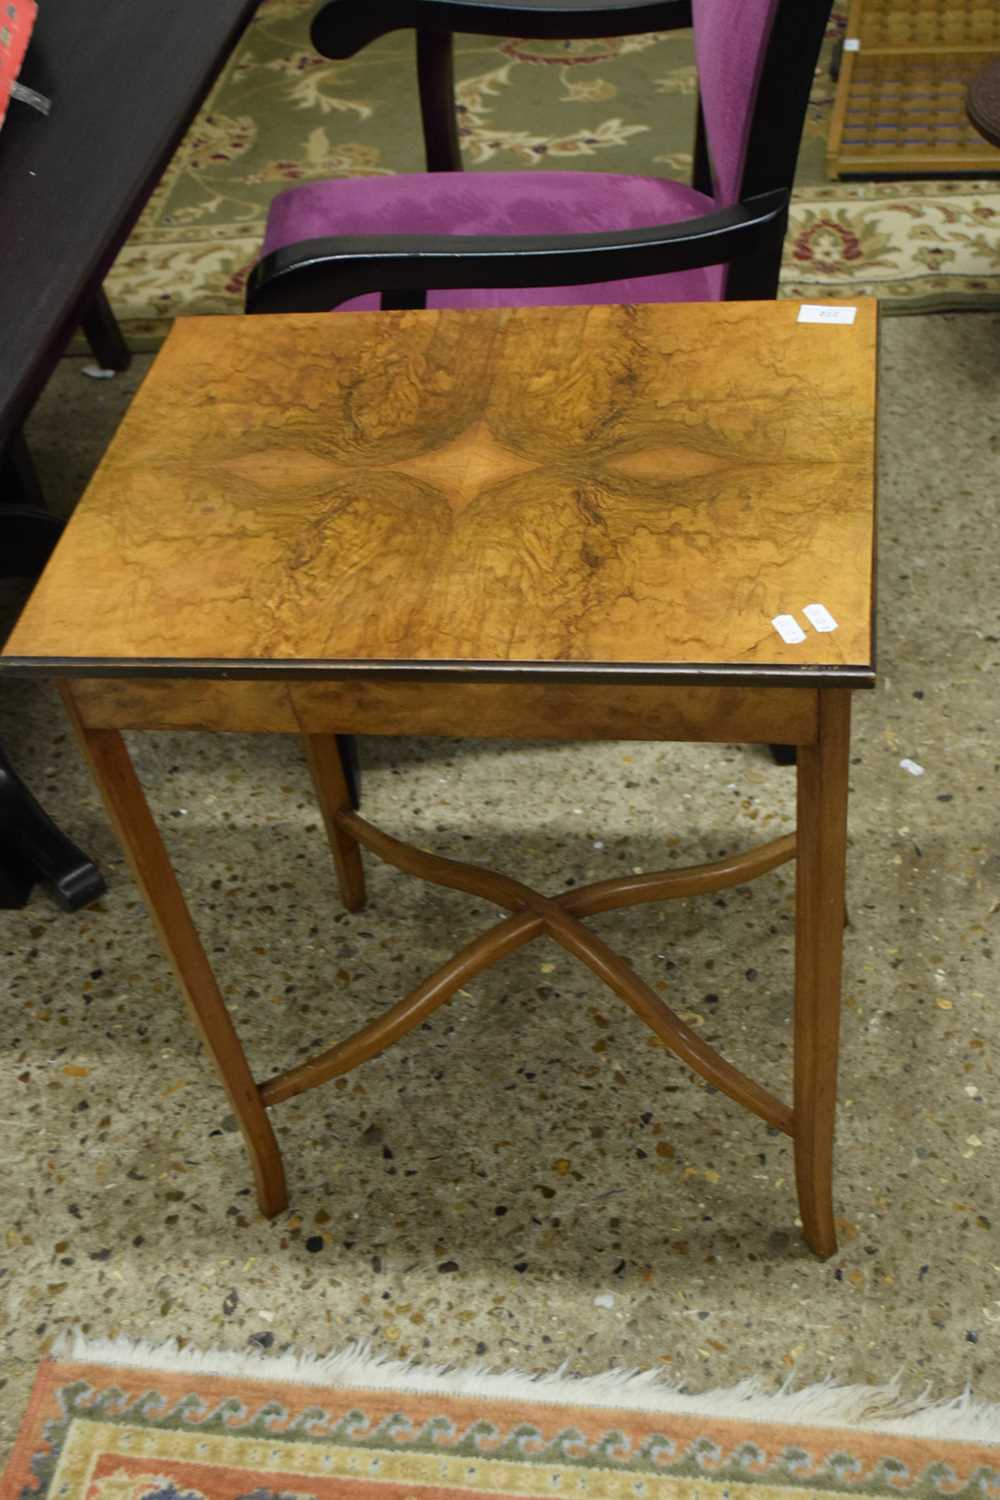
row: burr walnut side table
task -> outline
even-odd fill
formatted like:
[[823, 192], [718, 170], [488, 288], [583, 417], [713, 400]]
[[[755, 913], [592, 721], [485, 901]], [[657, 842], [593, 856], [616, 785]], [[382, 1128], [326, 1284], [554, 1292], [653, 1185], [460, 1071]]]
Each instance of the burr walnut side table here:
[[[851, 690], [872, 685], [876, 306], [861, 302], [851, 314], [763, 303], [181, 319], [144, 383], [4, 651], [4, 670], [60, 679], [67, 707], [185, 995], [244, 1133], [264, 1214], [287, 1206], [283, 1164], [268, 1112], [282, 1101], [344, 1072], [396, 1042], [476, 974], [543, 933], [563, 945], [636, 1012], [688, 1068], [792, 1138], [804, 1237], [820, 1256], [836, 1249], [831, 1190], [840, 995]], [[302, 738], [347, 908], [363, 905], [362, 847], [413, 875], [493, 900], [507, 915], [376, 1020], [308, 1060], [260, 1083], [253, 1077], [121, 737], [121, 731], [184, 728], [295, 734]], [[508, 876], [404, 846], [352, 809], [336, 735], [359, 734], [780, 743], [797, 747], [798, 833], [709, 865], [608, 880], [545, 897]], [[582, 919], [603, 910], [722, 889], [762, 874], [797, 859], [793, 1103], [743, 1074], [696, 1034]]]

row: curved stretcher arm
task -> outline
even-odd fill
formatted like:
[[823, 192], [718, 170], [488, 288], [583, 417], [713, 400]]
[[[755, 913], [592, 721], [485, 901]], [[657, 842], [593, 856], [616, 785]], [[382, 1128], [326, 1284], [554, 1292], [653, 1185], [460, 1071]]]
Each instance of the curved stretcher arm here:
[[[375, 292], [417, 294], [433, 289], [575, 285], [653, 275], [777, 255], [786, 228], [788, 201], [785, 191], [775, 191], [705, 216], [676, 223], [622, 231], [552, 236], [431, 236], [397, 235], [325, 237], [308, 240], [271, 252], [255, 267], [246, 290], [248, 313], [323, 311], [358, 295]], [[410, 295], [394, 305], [420, 306], [420, 297]]]
[[691, 0], [365, 0], [328, 0], [312, 22], [311, 37], [317, 51], [330, 58], [348, 58], [388, 31], [411, 28], [440, 33], [461, 32], [491, 36], [568, 39], [619, 36], [678, 29], [691, 26]]

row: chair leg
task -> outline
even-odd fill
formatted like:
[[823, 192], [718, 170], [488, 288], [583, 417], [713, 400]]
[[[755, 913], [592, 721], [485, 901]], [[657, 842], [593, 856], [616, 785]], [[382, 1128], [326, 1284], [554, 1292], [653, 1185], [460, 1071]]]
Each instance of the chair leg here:
[[768, 236], [768, 242], [760, 247], [755, 254], [742, 256], [727, 267], [724, 298], [729, 301], [760, 300], [773, 300], [778, 296], [784, 238], [787, 230], [788, 215], [786, 210]]
[[0, 445], [0, 502], [4, 505], [17, 502], [45, 511], [46, 507], [43, 493], [36, 469], [22, 429], [14, 430]]
[[832, 1200], [832, 1165], [836, 1102], [843, 935], [845, 904], [846, 828], [850, 727], [850, 691], [826, 688], [818, 692], [819, 728], [817, 744], [798, 748], [797, 785], [798, 793], [794, 1045], [794, 1150], [799, 1203], [805, 1239], [816, 1254], [826, 1259], [837, 1249]]
[[364, 872], [360, 848], [356, 841], [341, 829], [336, 820], [337, 812], [350, 811], [355, 804], [342, 753], [341, 737], [334, 735], [303, 735], [303, 741], [307, 760], [334, 860], [341, 898], [346, 909], [353, 912], [363, 909], [366, 899]]
[[101, 873], [93, 863], [54, 823], [21, 780], [0, 747], [0, 834], [4, 878], [0, 885], [0, 907], [24, 905], [36, 879], [48, 883], [57, 902], [67, 912], [79, 910], [104, 894], [107, 888]]
[[380, 310], [422, 310], [426, 308], [427, 302], [427, 290], [421, 289], [402, 289], [382, 291], [380, 301]]
[[450, 33], [437, 33], [418, 29], [416, 36], [417, 69], [422, 123], [428, 172], [461, 170], [462, 166], [454, 93], [453, 37]]
[[[54, 823], [21, 780], [0, 745], [0, 909], [24, 905], [36, 880], [46, 881], [62, 910], [75, 912], [100, 897], [107, 887], [98, 868]], [[63, 529], [63, 521], [36, 505], [16, 502], [0, 504], [0, 577], [33, 580], [40, 575]], [[13, 472], [23, 474], [22, 463], [27, 463], [28, 481], [20, 487], [31, 492], [33, 471], [22, 434], [17, 434], [8, 455]]]
[[96, 295], [81, 319], [81, 327], [97, 361], [102, 368], [123, 372], [130, 367], [131, 355], [116, 317], [102, 288]]
[[27, 903], [35, 883], [34, 873], [16, 853], [5, 847], [0, 853], [0, 909], [19, 909]]
[[63, 530], [63, 522], [47, 511], [33, 504], [15, 503], [0, 504], [0, 577], [14, 579], [36, 580], [42, 572]]
[[271, 1218], [287, 1207], [288, 1197], [281, 1155], [266, 1109], [202, 945], [122, 737], [117, 731], [87, 729], [76, 710], [71, 688], [62, 689], [70, 719], [158, 932], [193, 1020], [217, 1070], [243, 1134], [254, 1173], [259, 1206], [264, 1215]]
[[356, 812], [361, 806], [362, 771], [357, 736], [342, 734], [336, 736], [337, 746], [339, 750], [350, 799], [350, 805]]

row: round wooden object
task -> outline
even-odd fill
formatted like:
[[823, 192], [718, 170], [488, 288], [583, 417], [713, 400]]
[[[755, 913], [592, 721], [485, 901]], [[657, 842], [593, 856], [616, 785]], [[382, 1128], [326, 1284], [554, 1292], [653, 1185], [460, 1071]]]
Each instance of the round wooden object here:
[[969, 119], [980, 134], [993, 145], [1000, 147], [1000, 57], [976, 74], [968, 86], [966, 106]]

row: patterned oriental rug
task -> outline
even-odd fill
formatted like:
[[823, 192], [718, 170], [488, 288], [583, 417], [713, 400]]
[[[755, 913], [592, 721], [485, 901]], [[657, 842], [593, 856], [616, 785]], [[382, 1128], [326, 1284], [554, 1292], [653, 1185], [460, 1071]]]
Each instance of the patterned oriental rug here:
[[979, 1406], [965, 1398], [912, 1411], [893, 1388], [829, 1387], [762, 1397], [754, 1382], [699, 1397], [678, 1395], [654, 1376], [625, 1372], [587, 1379], [434, 1371], [376, 1361], [362, 1350], [324, 1360], [197, 1353], [118, 1342], [89, 1346], [79, 1341], [66, 1356], [43, 1364], [0, 1492], [5, 1500], [428, 1500], [569, 1496], [582, 1500], [727, 1500], [736, 1486], [745, 1500], [843, 1496], [987, 1500], [1000, 1494], [1000, 1408]]
[[[108, 291], [134, 345], [155, 340], [175, 315], [238, 312], [248, 271], [258, 256], [269, 202], [276, 193], [302, 181], [415, 171], [423, 168], [411, 34], [392, 33], [348, 61], [330, 62], [311, 51], [307, 29], [320, 0], [263, 0], [260, 8], [110, 274]], [[457, 91], [464, 159], [468, 170], [530, 169], [541, 166], [689, 177], [695, 73], [689, 32], [670, 32], [627, 38], [559, 43], [459, 36], [456, 45]], [[825, 148], [834, 93], [829, 64], [834, 42], [843, 33], [845, 8], [838, 5], [817, 74], [803, 143], [784, 272], [784, 294], [798, 298], [880, 296], [899, 312], [1000, 305], [1000, 180], [830, 183], [825, 174]]]

